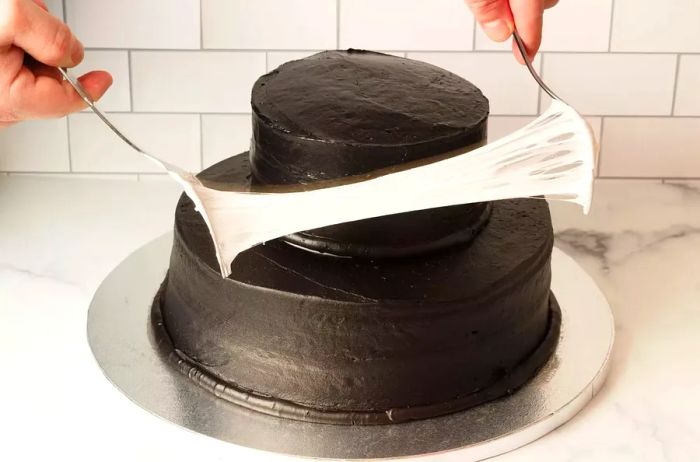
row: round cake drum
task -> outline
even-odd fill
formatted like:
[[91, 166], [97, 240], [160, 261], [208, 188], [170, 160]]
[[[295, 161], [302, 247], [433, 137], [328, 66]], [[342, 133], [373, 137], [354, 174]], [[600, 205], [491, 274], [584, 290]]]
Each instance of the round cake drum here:
[[[249, 448], [298, 456], [341, 459], [389, 458], [419, 456], [435, 460], [477, 461], [513, 450], [547, 434], [576, 415], [600, 389], [607, 375], [614, 336], [614, 326], [608, 303], [594, 282], [571, 258], [555, 248], [552, 257], [553, 278], [552, 289], [561, 307], [562, 317], [561, 339], [554, 354], [534, 378], [512, 395], [468, 410], [440, 417], [400, 424], [373, 426], [345, 426], [310, 423], [270, 417], [224, 402], [193, 383], [162, 356], [155, 344], [150, 319], [152, 300], [166, 272], [173, 235], [169, 233], [139, 249], [125, 260], [106, 278], [97, 291], [90, 307], [88, 319], [88, 337], [93, 353], [108, 379], [128, 397], [146, 410], [189, 430], [234, 444], [221, 446], [205, 440], [212, 448], [211, 459], [250, 460], [257, 454], [261, 461], [275, 458], [274, 454], [253, 452]], [[186, 433], [178, 444], [187, 444]]]

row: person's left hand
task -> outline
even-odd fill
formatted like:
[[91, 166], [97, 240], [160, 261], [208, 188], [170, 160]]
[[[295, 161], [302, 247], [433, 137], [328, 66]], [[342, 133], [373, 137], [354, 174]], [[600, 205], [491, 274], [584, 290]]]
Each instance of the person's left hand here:
[[[43, 0], [0, 0], [0, 128], [27, 119], [58, 117], [83, 109], [86, 105], [69, 84], [63, 80], [56, 67], [74, 67], [83, 60], [84, 53], [83, 46], [64, 23], [49, 13]], [[99, 99], [113, 82], [110, 74], [103, 71], [93, 71], [82, 76], [79, 80], [93, 100]]]

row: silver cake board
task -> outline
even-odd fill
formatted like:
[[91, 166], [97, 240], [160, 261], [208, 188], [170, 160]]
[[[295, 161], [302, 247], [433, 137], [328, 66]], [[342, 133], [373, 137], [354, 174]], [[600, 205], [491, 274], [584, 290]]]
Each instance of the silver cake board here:
[[[561, 337], [555, 353], [534, 378], [512, 395], [468, 410], [437, 418], [394, 425], [368, 426], [341, 426], [299, 422], [263, 415], [220, 400], [177, 371], [155, 347], [151, 331], [150, 314], [152, 300], [166, 273], [172, 241], [171, 232], [136, 250], [109, 274], [97, 290], [89, 309], [87, 332], [92, 352], [107, 378], [130, 399], [147, 411], [185, 428], [229, 443], [226, 455], [235, 461], [236, 454], [246, 448], [305, 457], [340, 459], [397, 458], [430, 454], [464, 462], [481, 460], [516, 449], [547, 434], [576, 415], [600, 389], [607, 375], [614, 338], [614, 324], [608, 303], [592, 279], [567, 255], [555, 247], [552, 258], [553, 276], [552, 289], [561, 307], [562, 315]], [[259, 453], [268, 461], [274, 454]]]

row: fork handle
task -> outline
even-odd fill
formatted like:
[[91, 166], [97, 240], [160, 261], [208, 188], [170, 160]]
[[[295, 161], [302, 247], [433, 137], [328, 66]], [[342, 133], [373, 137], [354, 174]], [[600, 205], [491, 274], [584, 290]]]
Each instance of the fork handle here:
[[513, 37], [521, 54], [526, 65], [530, 73], [536, 81], [541, 88], [554, 100], [563, 101], [560, 97], [555, 94], [544, 82], [540, 77], [534, 68], [530, 59], [529, 59], [525, 45], [517, 30], [514, 30]]
[[98, 109], [94, 102], [87, 93], [83, 86], [77, 80], [70, 76], [66, 69], [59, 67], [57, 68], [65, 80], [70, 84], [83, 100], [100, 119], [121, 139], [133, 149], [142, 154], [148, 154], [128, 138], [120, 131], [116, 127], [107, 117], [104, 113]]

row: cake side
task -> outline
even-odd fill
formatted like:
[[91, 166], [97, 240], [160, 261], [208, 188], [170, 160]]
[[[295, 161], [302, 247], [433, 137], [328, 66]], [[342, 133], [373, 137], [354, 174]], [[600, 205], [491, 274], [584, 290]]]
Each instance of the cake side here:
[[279, 398], [241, 387], [209, 372], [207, 367], [189, 357], [182, 351], [174, 347], [172, 339], [165, 326], [161, 311], [164, 301], [164, 290], [168, 281], [167, 276], [154, 300], [151, 315], [152, 328], [158, 343], [158, 349], [178, 370], [198, 385], [218, 397], [235, 405], [276, 417], [315, 423], [342, 425], [377, 425], [406, 422], [437, 417], [471, 408], [515, 392], [524, 385], [546, 364], [557, 344], [561, 326], [561, 311], [553, 294], [550, 295], [549, 307], [550, 315], [547, 332], [541, 343], [520, 362], [507, 372], [507, 379], [497, 379], [487, 387], [463, 394], [450, 401], [381, 410], [344, 410], [336, 408], [319, 408]]
[[[175, 241], [167, 280], [159, 302], [164, 328], [178, 353], [179, 365], [209, 384], [231, 391], [246, 392], [285, 405], [290, 417], [337, 423], [388, 423], [452, 412], [493, 399], [522, 385], [546, 360], [557, 345], [558, 325], [549, 292], [552, 233], [547, 204], [533, 199], [495, 202], [491, 220], [471, 244], [413, 259], [340, 259], [312, 253], [277, 240], [246, 251], [239, 256], [230, 279], [221, 279], [206, 227], [188, 199], [183, 197], [177, 208]], [[290, 409], [306, 409], [306, 418]], [[223, 163], [236, 163], [235, 157]]]

